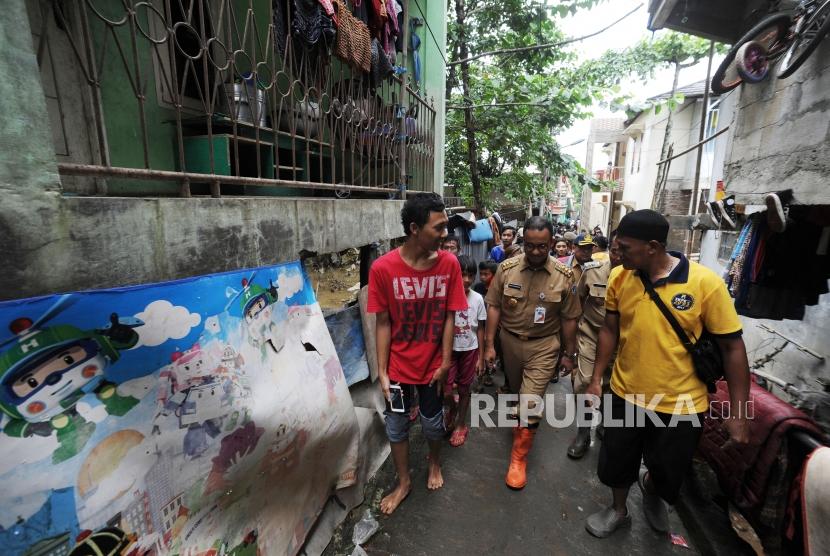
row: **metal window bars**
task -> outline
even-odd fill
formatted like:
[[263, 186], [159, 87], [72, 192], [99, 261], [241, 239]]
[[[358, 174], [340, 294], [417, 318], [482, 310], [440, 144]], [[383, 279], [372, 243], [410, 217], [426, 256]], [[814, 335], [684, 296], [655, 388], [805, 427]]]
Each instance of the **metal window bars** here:
[[398, 75], [377, 82], [332, 55], [333, 43], [322, 34], [315, 45], [309, 45], [295, 21], [295, 7], [307, 0], [40, 0], [43, 23], [36, 46], [40, 65], [49, 40], [58, 32], [74, 53], [75, 68], [60, 68], [75, 73], [90, 108], [89, 132], [97, 146], [95, 160], [60, 162], [60, 175], [99, 177], [97, 192], [107, 194], [106, 179], [128, 178], [135, 194], [143, 194], [142, 181], [177, 182], [179, 195], [189, 197], [194, 183], [215, 197], [225, 194], [263, 193], [248, 186], [306, 190], [299, 194], [348, 196], [352, 193], [394, 195], [403, 190], [433, 190], [435, 103], [424, 99]]

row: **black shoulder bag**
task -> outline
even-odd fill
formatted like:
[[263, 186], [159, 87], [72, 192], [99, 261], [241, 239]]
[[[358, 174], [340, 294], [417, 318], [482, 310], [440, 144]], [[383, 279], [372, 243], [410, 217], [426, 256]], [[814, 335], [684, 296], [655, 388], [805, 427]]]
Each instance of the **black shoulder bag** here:
[[661, 299], [650, 282], [641, 276], [641, 280], [650, 297], [672, 327], [684, 347], [691, 356], [695, 371], [699, 379], [706, 385], [708, 392], [712, 393], [716, 392], [716, 382], [724, 377], [722, 353], [713, 335], [704, 329], [700, 337], [696, 342], [692, 342], [677, 320]]

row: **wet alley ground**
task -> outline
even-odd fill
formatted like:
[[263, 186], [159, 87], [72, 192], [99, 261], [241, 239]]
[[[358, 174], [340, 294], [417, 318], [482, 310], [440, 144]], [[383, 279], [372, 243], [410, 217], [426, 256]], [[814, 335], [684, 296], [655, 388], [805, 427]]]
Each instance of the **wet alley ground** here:
[[[627, 555], [699, 554], [676, 511], [670, 511], [671, 532], [683, 537], [691, 548], [673, 545], [668, 536], [652, 531], [643, 517], [641, 493], [634, 484], [628, 501], [633, 524], [606, 539], [593, 538], [584, 528], [585, 517], [610, 503], [610, 491], [598, 482], [596, 471], [599, 442], [595, 440], [587, 455], [577, 462], [566, 457], [566, 452], [575, 428], [556, 429], [543, 422], [528, 462], [528, 485], [523, 491], [511, 491], [504, 483], [512, 438], [511, 429], [487, 428], [472, 429], [465, 444], [457, 449], [446, 444], [442, 457], [445, 487], [432, 493], [426, 490], [426, 444], [418, 427], [413, 427], [411, 441], [412, 493], [391, 517], [381, 516], [376, 509], [380, 496], [394, 485], [394, 472], [389, 459], [378, 474], [372, 488], [367, 490], [368, 501], [353, 513], [352, 523], [347, 522], [326, 553], [331, 555], [351, 553], [349, 542], [354, 521], [369, 506], [380, 522], [380, 530], [363, 547], [369, 555], [427, 556], [450, 554], [495, 554], [582, 555], [604, 554]], [[549, 386], [548, 392], [563, 395], [572, 391], [568, 380]], [[555, 413], [561, 417], [565, 411], [562, 406]]]

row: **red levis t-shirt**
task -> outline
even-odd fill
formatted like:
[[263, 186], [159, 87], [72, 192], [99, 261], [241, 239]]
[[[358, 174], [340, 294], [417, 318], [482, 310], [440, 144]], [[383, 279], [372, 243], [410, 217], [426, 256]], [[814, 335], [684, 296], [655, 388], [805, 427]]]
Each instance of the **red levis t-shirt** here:
[[428, 384], [435, 370], [441, 365], [443, 327], [447, 311], [465, 310], [467, 306], [459, 264], [456, 256], [444, 251], [439, 251], [436, 263], [428, 270], [416, 270], [403, 261], [398, 248], [375, 260], [370, 269], [367, 311], [373, 313], [388, 312], [391, 323], [391, 345], [388, 369], [390, 380], [411, 384]]

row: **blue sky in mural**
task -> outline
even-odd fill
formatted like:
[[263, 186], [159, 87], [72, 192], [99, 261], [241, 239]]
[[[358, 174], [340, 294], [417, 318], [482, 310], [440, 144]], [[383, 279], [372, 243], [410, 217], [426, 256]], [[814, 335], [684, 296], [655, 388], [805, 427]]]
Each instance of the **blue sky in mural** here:
[[[217, 339], [232, 343], [239, 340], [249, 303], [261, 298], [272, 308], [274, 321], [285, 321], [292, 306], [313, 305], [315, 301], [313, 289], [299, 262], [134, 287], [73, 293], [0, 303], [0, 380], [17, 373], [17, 369], [36, 366], [47, 351], [54, 354], [51, 340], [101, 342], [114, 313], [117, 320], [134, 331], [129, 333], [131, 348], [121, 346], [109, 354], [110, 363], [103, 363], [103, 379], [120, 387], [130, 380], [148, 392], [157, 387], [159, 370], [198, 343]], [[45, 538], [69, 534], [72, 540], [80, 530], [75, 509], [78, 499], [72, 485], [78, 476], [78, 465], [87, 459], [95, 446], [128, 423], [107, 407], [110, 416], [96, 420], [87, 440], [63, 460], [57, 461], [43, 447], [44, 438], [10, 434], [8, 416], [4, 417], [0, 448], [18, 451], [19, 457], [31, 462], [23, 466], [0, 463], [0, 484], [18, 486], [14, 492], [6, 491], [5, 508], [0, 509], [0, 543], [5, 553], [18, 554]], [[130, 423], [152, 423], [158, 411], [156, 396], [143, 394], [135, 396], [140, 402], [128, 409]], [[7, 380], [0, 385], [0, 402], [14, 411], [12, 382]], [[87, 395], [82, 398], [92, 412], [103, 410], [102, 403]], [[44, 478], [31, 486], [36, 492], [22, 485], [31, 483], [30, 477]], [[33, 399], [29, 397], [16, 406], [19, 411]], [[68, 382], [69, 371], [62, 371], [61, 383]], [[25, 515], [21, 523], [14, 522], [19, 514]], [[27, 353], [26, 342], [36, 346]]]
[[[121, 352], [119, 361], [109, 369], [111, 380], [119, 382], [142, 376], [168, 363], [171, 353], [188, 349], [201, 335], [208, 317], [224, 313], [226, 306], [232, 315], [237, 304], [227, 305], [234, 295], [243, 289], [239, 276], [252, 277], [251, 283], [267, 289], [270, 281], [287, 285], [289, 296], [285, 297], [282, 290], [279, 297], [287, 306], [306, 305], [315, 302], [313, 290], [301, 266], [295, 262], [249, 270], [236, 271], [163, 283], [68, 294], [72, 298], [65, 308], [43, 323], [40, 328], [69, 323], [83, 331], [92, 331], [106, 326], [113, 311], [121, 318], [142, 315], [150, 304], [161, 299], [168, 301], [173, 308], [193, 308], [193, 315], [198, 315], [198, 322], [182, 335], [177, 334], [161, 344], [152, 345], [153, 349], [144, 349], [140, 346]], [[9, 327], [12, 322], [22, 317], [36, 322], [56, 304], [58, 296], [47, 296], [0, 303], [0, 344], [0, 354], [9, 347], [8, 341], [15, 337]], [[208, 296], [205, 292], [215, 292], [220, 294]], [[157, 345], [162, 345], [168, 349], [155, 349]], [[196, 322], [196, 317], [192, 315], [191, 322]]]

